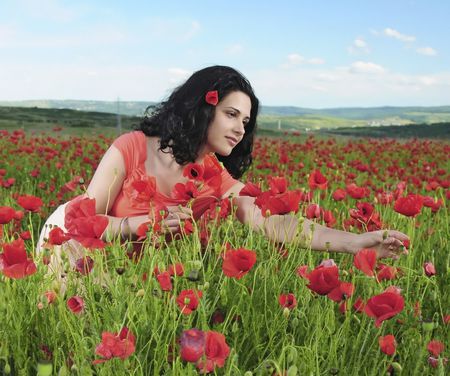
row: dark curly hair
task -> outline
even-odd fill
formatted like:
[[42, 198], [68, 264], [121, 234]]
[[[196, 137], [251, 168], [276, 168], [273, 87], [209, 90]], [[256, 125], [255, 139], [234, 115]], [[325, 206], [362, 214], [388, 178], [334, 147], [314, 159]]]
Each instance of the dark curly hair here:
[[148, 136], [158, 136], [160, 140], [160, 150], [164, 152], [171, 152], [178, 164], [183, 165], [195, 161], [202, 146], [207, 140], [207, 130], [215, 115], [215, 107], [205, 102], [205, 96], [208, 91], [218, 90], [219, 101], [231, 92], [240, 91], [248, 95], [251, 101], [251, 108], [250, 119], [245, 128], [245, 133], [241, 142], [234, 147], [230, 155], [226, 156], [217, 155], [218, 159], [222, 162], [230, 174], [235, 178], [240, 178], [252, 163], [252, 151], [254, 138], [256, 130], [256, 120], [259, 106], [259, 102], [248, 80], [239, 72], [231, 67], [223, 66], [211, 66], [195, 72], [187, 81], [172, 92], [168, 99], [156, 106], [150, 114], [148, 108], [145, 117], [137, 128]]

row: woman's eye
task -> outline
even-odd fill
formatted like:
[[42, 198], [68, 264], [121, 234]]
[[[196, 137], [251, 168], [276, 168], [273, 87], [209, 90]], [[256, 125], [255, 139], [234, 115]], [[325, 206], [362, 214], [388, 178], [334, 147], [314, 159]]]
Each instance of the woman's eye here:
[[235, 113], [231, 112], [230, 113], [229, 111], [228, 116], [233, 117], [237, 116], [236, 115]]

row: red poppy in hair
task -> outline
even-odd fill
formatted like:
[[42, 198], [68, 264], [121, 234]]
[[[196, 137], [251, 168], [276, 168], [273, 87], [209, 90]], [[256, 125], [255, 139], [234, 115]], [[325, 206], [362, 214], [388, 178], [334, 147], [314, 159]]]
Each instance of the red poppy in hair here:
[[208, 91], [205, 96], [205, 100], [207, 103], [212, 105], [215, 106], [218, 104], [219, 100], [218, 95], [218, 91], [216, 90], [212, 91]]

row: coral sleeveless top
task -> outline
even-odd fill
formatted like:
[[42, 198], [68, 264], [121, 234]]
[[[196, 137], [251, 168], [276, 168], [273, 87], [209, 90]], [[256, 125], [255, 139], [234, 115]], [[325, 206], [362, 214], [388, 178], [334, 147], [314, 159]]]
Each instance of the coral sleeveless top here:
[[[146, 135], [140, 131], [133, 131], [122, 135], [115, 140], [113, 144], [121, 153], [124, 160], [126, 175], [122, 188], [108, 214], [116, 217], [135, 216], [148, 214], [150, 206], [149, 201], [141, 198], [137, 193], [133, 185], [135, 182], [148, 180], [150, 177], [146, 174], [145, 163], [147, 156], [147, 142]], [[224, 167], [221, 173], [221, 182], [219, 190], [220, 198], [238, 181], [232, 177]], [[182, 205], [186, 204], [185, 200], [180, 199], [165, 195], [157, 191], [154, 200], [165, 206]], [[197, 210], [205, 210], [206, 208], [199, 205]], [[206, 196], [212, 193], [207, 191], [201, 193]], [[194, 212], [194, 217], [198, 217], [202, 214]]]

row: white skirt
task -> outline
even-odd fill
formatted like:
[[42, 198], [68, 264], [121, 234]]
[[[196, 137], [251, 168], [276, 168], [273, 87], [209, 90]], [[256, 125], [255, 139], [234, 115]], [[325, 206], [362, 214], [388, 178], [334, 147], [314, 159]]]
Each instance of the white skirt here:
[[66, 203], [59, 206], [47, 219], [41, 231], [38, 242], [36, 246], [36, 253], [39, 254], [46, 250], [50, 250], [50, 261], [49, 268], [50, 272], [58, 274], [61, 276], [66, 273], [64, 265], [65, 259], [69, 262], [69, 267], [74, 268], [77, 260], [85, 256], [86, 250], [80, 243], [75, 240], [71, 239], [61, 245], [49, 245], [45, 242], [48, 240], [49, 232], [56, 226], [60, 228], [65, 232], [68, 232], [64, 225], [65, 219], [65, 209], [68, 203]]

